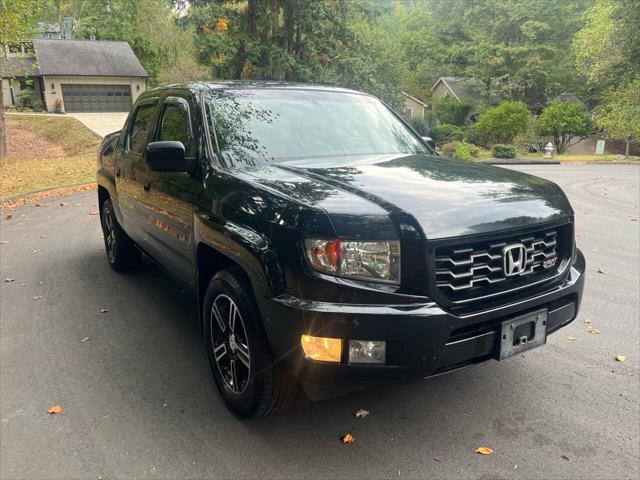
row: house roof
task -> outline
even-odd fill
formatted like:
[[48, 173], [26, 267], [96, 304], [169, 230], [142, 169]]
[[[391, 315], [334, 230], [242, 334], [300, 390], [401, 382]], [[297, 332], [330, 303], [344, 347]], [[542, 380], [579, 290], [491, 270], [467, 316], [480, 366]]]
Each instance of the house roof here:
[[428, 104], [404, 92], [401, 92], [401, 94], [415, 102], [421, 105], [426, 108], [427, 106], [428, 108]]
[[121, 41], [64, 40], [55, 40], [35, 39], [33, 43], [41, 75], [113, 76], [140, 77], [146, 78], [148, 76], [138, 59], [127, 42]]
[[0, 76], [3, 78], [32, 77], [40, 76], [38, 65], [35, 57], [21, 57], [0, 57]]

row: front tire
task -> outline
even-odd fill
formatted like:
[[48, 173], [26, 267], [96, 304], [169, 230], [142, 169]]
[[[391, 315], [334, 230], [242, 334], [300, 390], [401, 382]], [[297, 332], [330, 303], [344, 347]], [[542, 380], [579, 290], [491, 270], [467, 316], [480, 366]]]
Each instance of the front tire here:
[[295, 391], [295, 382], [282, 366], [275, 363], [261, 325], [260, 318], [250, 287], [239, 269], [234, 268], [218, 272], [210, 282], [205, 295], [203, 313], [206, 349], [213, 376], [221, 395], [229, 409], [240, 417], [249, 418], [269, 415], [287, 406], [290, 402]]
[[106, 253], [109, 264], [115, 271], [126, 271], [134, 269], [140, 264], [141, 257], [141, 253], [119, 224], [117, 220], [111, 199], [107, 199], [103, 202], [100, 214]]

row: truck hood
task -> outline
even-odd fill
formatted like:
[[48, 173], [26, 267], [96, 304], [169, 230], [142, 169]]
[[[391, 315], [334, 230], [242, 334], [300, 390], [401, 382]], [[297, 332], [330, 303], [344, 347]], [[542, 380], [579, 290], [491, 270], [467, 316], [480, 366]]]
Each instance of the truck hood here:
[[483, 233], [539, 224], [572, 216], [573, 212], [565, 195], [557, 185], [541, 178], [510, 170], [477, 163], [426, 155], [387, 156], [335, 160], [318, 159], [289, 162], [246, 170], [257, 182], [306, 205], [320, 207], [328, 213], [339, 236], [362, 236], [364, 231], [371, 229], [381, 235], [389, 235], [392, 228], [396, 235], [413, 229], [430, 239]]

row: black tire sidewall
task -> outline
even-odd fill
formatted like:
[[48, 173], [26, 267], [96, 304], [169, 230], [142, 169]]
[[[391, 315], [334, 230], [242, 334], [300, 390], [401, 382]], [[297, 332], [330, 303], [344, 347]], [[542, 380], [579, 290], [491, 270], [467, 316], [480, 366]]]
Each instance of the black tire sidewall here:
[[[259, 328], [259, 315], [251, 294], [246, 291], [247, 287], [232, 275], [226, 272], [220, 272], [210, 283], [206, 292], [203, 307], [203, 317], [206, 349], [213, 377], [223, 398], [231, 410], [236, 414], [242, 417], [253, 417], [259, 407], [263, 384], [271, 374], [270, 369], [272, 368], [270, 355], [265, 349], [265, 340]], [[230, 390], [222, 378], [213, 354], [211, 315], [212, 306], [214, 301], [221, 293], [230, 297], [237, 305], [246, 331], [250, 354], [250, 371], [249, 382], [245, 391], [240, 394], [235, 393]]]

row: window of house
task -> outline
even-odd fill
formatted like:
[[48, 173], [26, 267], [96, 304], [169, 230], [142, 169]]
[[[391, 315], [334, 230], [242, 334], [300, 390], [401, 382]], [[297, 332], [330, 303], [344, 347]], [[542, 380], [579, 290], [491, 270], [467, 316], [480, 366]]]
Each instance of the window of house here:
[[149, 105], [143, 106], [137, 108], [133, 122], [130, 129], [129, 139], [128, 143], [129, 151], [133, 153], [142, 154], [146, 146], [150, 131], [153, 129], [153, 122], [155, 110], [155, 106]]
[[183, 109], [176, 105], [168, 104], [164, 111], [161, 123], [158, 140], [174, 141], [178, 141], [182, 142], [185, 148], [185, 157], [193, 157], [193, 140], [190, 131], [188, 114]]

